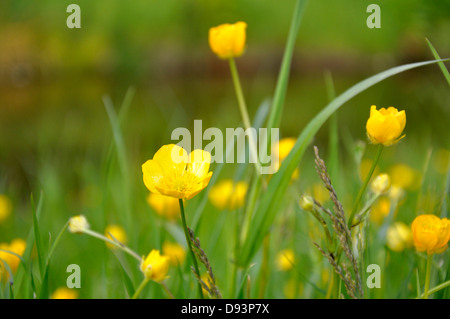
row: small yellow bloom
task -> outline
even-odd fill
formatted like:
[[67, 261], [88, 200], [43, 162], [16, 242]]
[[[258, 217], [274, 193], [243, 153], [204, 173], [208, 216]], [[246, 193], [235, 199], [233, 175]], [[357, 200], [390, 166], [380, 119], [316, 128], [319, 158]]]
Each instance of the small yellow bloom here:
[[[274, 171], [278, 171], [279, 168], [282, 162], [289, 154], [293, 148], [296, 142], [296, 138], [290, 137], [286, 137], [272, 144], [272, 157], [274, 160], [273, 164], [274, 166]], [[300, 169], [296, 168], [291, 177], [291, 180], [294, 180], [298, 178], [299, 174], [299, 170]]]
[[389, 174], [391, 178], [392, 185], [396, 185], [406, 190], [417, 190], [420, 186], [420, 173], [416, 170], [407, 165], [403, 164], [397, 164], [392, 166], [389, 170]]
[[170, 220], [175, 220], [180, 217], [180, 210], [179, 203], [178, 199], [171, 197], [155, 193], [150, 193], [147, 197], [147, 201], [148, 203], [156, 213], [162, 217], [166, 218]]
[[246, 40], [246, 30], [247, 24], [244, 22], [238, 22], [234, 24], [223, 24], [209, 29], [209, 44], [211, 49], [219, 58], [224, 59], [232, 58], [241, 56], [244, 51]]
[[414, 244], [418, 252], [422, 252], [426, 251], [427, 254], [440, 253], [444, 252], [448, 246], [447, 244], [450, 239], [450, 221], [446, 218], [441, 219], [434, 215], [427, 214], [416, 217], [411, 226], [413, 236]]
[[[123, 244], [127, 244], [127, 236], [125, 230], [119, 225], [108, 225], [105, 230], [105, 237], [106, 237], [114, 241], [118, 241]], [[117, 247], [109, 243], [106, 243], [107, 246], [111, 248], [115, 248]]]
[[146, 258], [143, 258], [140, 267], [146, 278], [150, 279], [157, 282], [161, 282], [167, 278], [167, 274], [169, 269], [169, 257], [160, 255], [160, 251], [153, 249]]
[[81, 215], [80, 215], [70, 218], [68, 227], [70, 232], [80, 234], [78, 233], [83, 233], [84, 230], [89, 228], [90, 227], [85, 216]]
[[295, 257], [294, 252], [292, 249], [287, 249], [280, 251], [277, 255], [276, 260], [277, 268], [282, 271], [286, 271], [291, 269], [292, 268], [295, 261]]
[[374, 144], [382, 144], [385, 146], [389, 146], [398, 142], [405, 135], [401, 136], [401, 135], [405, 127], [406, 121], [406, 115], [404, 110], [400, 111], [393, 107], [389, 107], [388, 109], [382, 108], [378, 111], [375, 105], [372, 105], [370, 111], [370, 116], [366, 124], [366, 128], [369, 139]]
[[186, 257], [186, 251], [183, 246], [177, 243], [164, 242], [162, 248], [163, 254], [169, 258], [172, 265], [182, 265]]
[[401, 222], [396, 222], [392, 225], [388, 227], [387, 234], [387, 246], [392, 250], [396, 252], [400, 252], [407, 248], [411, 247], [413, 243], [413, 237], [412, 232], [410, 227], [405, 224]]
[[57, 288], [52, 294], [50, 298], [53, 299], [77, 299], [78, 297], [78, 293], [76, 290], [67, 288], [68, 287], [59, 287], [61, 288]]
[[378, 174], [374, 179], [371, 184], [371, 189], [373, 193], [378, 194], [383, 194], [383, 193], [387, 192], [390, 187], [390, 179], [388, 174]]
[[11, 213], [12, 209], [12, 204], [10, 200], [6, 195], [0, 194], [0, 223], [7, 219]]
[[[6, 243], [0, 243], [0, 249], [15, 253], [20, 256], [22, 256], [24, 252], [26, 247], [26, 242], [22, 239], [18, 238], [13, 240], [12, 240], [10, 244]], [[20, 261], [18, 257], [14, 255], [4, 251], [0, 251], [0, 259], [7, 264], [13, 273], [16, 271], [19, 265]], [[4, 267], [2, 262], [0, 260], [0, 278], [7, 278], [9, 274]]]
[[299, 203], [300, 206], [303, 210], [308, 211], [312, 211], [314, 207], [314, 200], [311, 196], [307, 195], [304, 195], [300, 198]]
[[151, 192], [180, 199], [190, 199], [196, 195], [207, 186], [213, 173], [209, 171], [211, 156], [209, 152], [201, 150], [195, 150], [188, 156], [186, 151], [182, 147], [173, 144], [169, 144], [161, 147], [154, 155], [153, 159], [146, 161], [142, 166], [144, 184]]
[[214, 206], [221, 210], [225, 209], [232, 210], [242, 207], [244, 205], [247, 192], [248, 188], [248, 183], [243, 181], [235, 183], [230, 179], [226, 179], [218, 183], [212, 187], [209, 193], [209, 198]]
[[388, 216], [389, 215], [391, 203], [389, 199], [385, 197], [382, 197], [378, 199], [376, 203], [372, 206], [370, 214], [370, 220], [375, 223], [379, 225], [383, 222], [384, 218]]

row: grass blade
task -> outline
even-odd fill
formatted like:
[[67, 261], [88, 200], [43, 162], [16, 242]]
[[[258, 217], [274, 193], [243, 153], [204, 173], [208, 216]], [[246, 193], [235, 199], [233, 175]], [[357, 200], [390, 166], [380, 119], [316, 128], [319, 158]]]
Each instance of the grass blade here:
[[45, 261], [44, 254], [44, 249], [42, 241], [41, 233], [40, 232], [37, 214], [37, 211], [42, 209], [43, 195], [42, 191], [41, 193], [40, 200], [39, 200], [37, 208], [36, 207], [34, 203], [34, 199], [32, 195], [31, 194], [31, 199], [33, 215], [33, 226], [34, 236], [38, 258], [38, 263], [41, 277], [41, 281], [44, 277], [44, 259]]
[[270, 181], [266, 192], [252, 221], [252, 225], [240, 254], [239, 263], [244, 266], [248, 264], [256, 253], [274, 220], [283, 198], [290, 180], [291, 176], [301, 159], [306, 149], [316, 133], [332, 114], [344, 104], [355, 96], [385, 79], [408, 70], [440, 62], [441, 60], [432, 60], [429, 61], [413, 63], [395, 67], [379, 73], [364, 80], [356, 84], [340, 95], [330, 103], [318, 114], [311, 120], [298, 137], [297, 141], [287, 158], [283, 161], [278, 172], [274, 174]]
[[[438, 64], [446, 80], [450, 87], [450, 74], [444, 63], [442, 61], [438, 63]], [[441, 59], [438, 53], [427, 37], [426, 40], [436, 60], [440, 60]]]

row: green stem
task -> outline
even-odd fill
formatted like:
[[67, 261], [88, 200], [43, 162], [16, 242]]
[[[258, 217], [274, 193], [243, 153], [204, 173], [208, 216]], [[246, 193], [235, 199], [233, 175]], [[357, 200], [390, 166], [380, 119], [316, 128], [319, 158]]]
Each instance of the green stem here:
[[426, 275], [424, 292], [423, 297], [424, 299], [428, 299], [429, 291], [430, 280], [431, 270], [431, 263], [433, 254], [428, 254], [427, 258]]
[[[186, 222], [184, 208], [182, 199], [179, 199], [180, 210], [182, 219], [182, 222], [186, 239], [193, 261], [194, 267], [197, 274], [198, 278], [200, 278], [200, 273], [196, 258], [196, 257], [192, 248], [192, 246]], [[198, 281], [198, 289], [201, 299], [204, 299], [202, 288], [200, 283]]]
[[254, 138], [249, 129], [251, 128], [251, 124], [247, 109], [240, 81], [238, 72], [234, 58], [230, 58], [229, 62], [232, 78], [234, 85], [238, 102], [239, 108], [246, 131], [249, 130], [247, 135], [249, 140], [250, 153], [250, 157], [255, 156], [256, 159], [255, 164], [256, 174], [260, 176], [262, 171], [257, 154], [256, 142]]
[[150, 278], [145, 277], [144, 279], [139, 286], [132, 297], [132, 299], [137, 299], [141, 293], [142, 291], [150, 280]]
[[369, 182], [375, 170], [377, 164], [380, 158], [383, 148], [383, 144], [380, 144], [369, 172], [365, 180], [363, 185], [360, 190], [358, 194], [350, 216], [348, 222], [348, 226], [350, 229], [353, 223], [353, 218], [354, 218], [357, 211], [362, 198]]
[[[448, 281], [443, 283], [428, 290], [428, 295], [430, 295], [439, 291], [450, 286], [450, 280]], [[420, 295], [420, 290], [419, 293], [418, 293], [421, 299], [422, 298], [424, 297], [424, 294]]]
[[139, 261], [140, 263], [142, 259], [136, 252], [135, 252], [131, 250], [131, 249], [124, 245], [108, 238], [96, 232], [89, 229], [84, 229], [83, 232], [84, 233], [91, 236], [99, 239], [111, 244], [129, 254]]

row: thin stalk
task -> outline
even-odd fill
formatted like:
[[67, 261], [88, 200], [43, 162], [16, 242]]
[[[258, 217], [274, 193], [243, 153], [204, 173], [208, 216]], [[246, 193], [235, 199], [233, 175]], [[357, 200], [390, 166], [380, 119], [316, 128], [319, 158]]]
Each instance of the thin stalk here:
[[348, 227], [351, 228], [353, 222], [353, 218], [354, 218], [357, 211], [362, 198], [369, 182], [372, 176], [374, 171], [379, 160], [383, 149], [383, 144], [380, 144], [369, 172], [365, 180], [363, 185], [360, 190], [358, 194], [350, 216], [348, 222]]
[[108, 238], [96, 232], [89, 229], [84, 229], [83, 232], [84, 233], [91, 236], [99, 239], [111, 244], [127, 253], [132, 256], [140, 262], [141, 262], [142, 258], [135, 252], [126, 246], [122, 244]]
[[433, 254], [428, 254], [427, 259], [426, 274], [425, 285], [424, 290], [423, 299], [428, 299], [429, 292], [430, 278], [431, 272], [431, 268], [432, 258]]
[[[244, 125], [245, 129], [248, 130], [251, 128], [251, 124], [246, 105], [242, 89], [238, 72], [234, 58], [230, 58], [229, 61], [230, 69], [236, 93], [239, 108]], [[255, 164], [256, 174], [260, 176], [262, 171], [261, 166], [257, 157], [257, 153], [256, 142], [253, 136], [249, 130], [248, 135], [250, 151], [250, 157], [255, 156], [256, 158]]]
[[[196, 257], [192, 248], [192, 245], [190, 240], [186, 222], [184, 208], [182, 199], [179, 199], [180, 210], [181, 214], [183, 227], [187, 243], [188, 246], [192, 257], [195, 270], [197, 274], [198, 278], [200, 278], [200, 273]], [[204, 299], [202, 288], [201, 284], [198, 281], [198, 289], [201, 299]]]
[[160, 283], [164, 290], [166, 292], [170, 299], [175, 299], [174, 295], [171, 292], [168, 288], [166, 284], [163, 282]]
[[137, 299], [142, 292], [145, 287], [150, 280], [150, 278], [145, 277], [144, 279], [139, 286], [132, 297], [132, 299]]
[[[448, 282], [445, 282], [428, 290], [428, 295], [430, 295], [439, 291], [450, 286], [450, 281], [446, 281]], [[420, 292], [418, 292], [418, 298], [421, 296], [423, 299], [424, 294], [421, 295], [420, 294]]]

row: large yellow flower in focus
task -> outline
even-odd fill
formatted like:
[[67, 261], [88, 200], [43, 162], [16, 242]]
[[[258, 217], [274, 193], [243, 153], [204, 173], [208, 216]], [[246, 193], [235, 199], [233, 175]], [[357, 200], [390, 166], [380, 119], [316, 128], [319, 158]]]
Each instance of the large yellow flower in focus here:
[[382, 144], [385, 146], [389, 146], [398, 142], [405, 135], [401, 136], [406, 124], [406, 114], [404, 110], [400, 111], [393, 107], [389, 107], [388, 109], [382, 108], [378, 111], [375, 105], [372, 105], [370, 111], [370, 116], [366, 124], [367, 135], [373, 144]]
[[169, 257], [160, 255], [160, 251], [153, 249], [146, 258], [143, 258], [141, 265], [141, 270], [144, 274], [146, 278], [150, 279], [157, 282], [161, 282], [167, 278], [167, 272], [168, 274], [170, 260]]
[[196, 195], [208, 185], [212, 175], [209, 171], [211, 156], [209, 152], [201, 150], [195, 150], [188, 156], [186, 151], [182, 147], [173, 144], [169, 144], [161, 147], [154, 155], [153, 159], [146, 161], [142, 166], [144, 184], [151, 192], [180, 199], [190, 199]]
[[219, 58], [223, 59], [227, 59], [235, 57], [239, 57], [243, 52], [245, 47], [246, 37], [246, 30], [247, 24], [244, 22], [238, 22], [234, 24], [223, 24], [216, 27], [210, 28], [209, 33], [209, 44], [211, 49]]
[[424, 215], [421, 215], [415, 218], [411, 227], [413, 235], [414, 244], [418, 252], [422, 252], [426, 251], [428, 253], [426, 254], [441, 253], [446, 250], [448, 246], [447, 244], [450, 239], [450, 221], [446, 218], [441, 219], [435, 215], [428, 214]]

